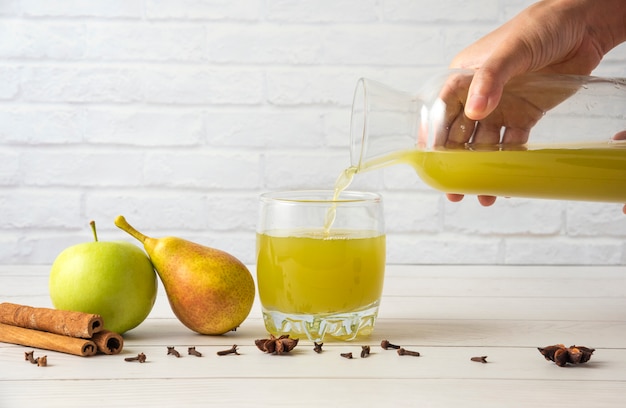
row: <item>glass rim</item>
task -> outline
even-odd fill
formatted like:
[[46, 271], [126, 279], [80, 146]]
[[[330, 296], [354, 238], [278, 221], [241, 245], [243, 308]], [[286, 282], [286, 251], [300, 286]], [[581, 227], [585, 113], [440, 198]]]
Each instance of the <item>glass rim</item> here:
[[300, 203], [317, 204], [340, 203], [378, 203], [382, 202], [382, 198], [381, 194], [372, 192], [348, 190], [342, 191], [337, 199], [333, 199], [334, 194], [334, 190], [329, 190], [318, 189], [316, 190], [290, 190], [272, 191], [260, 194], [260, 200], [263, 202], [278, 202], [288, 204], [296, 204]]

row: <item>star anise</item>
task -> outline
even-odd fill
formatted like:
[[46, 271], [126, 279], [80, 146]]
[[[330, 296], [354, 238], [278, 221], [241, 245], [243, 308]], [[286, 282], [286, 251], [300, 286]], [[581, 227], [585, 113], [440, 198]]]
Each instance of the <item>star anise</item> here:
[[289, 335], [281, 335], [280, 337], [276, 337], [270, 333], [270, 339], [259, 339], [255, 340], [255, 345], [262, 351], [266, 353], [273, 354], [283, 354], [291, 351], [298, 343], [299, 339], [295, 339], [289, 338]]
[[568, 348], [561, 344], [554, 345], [542, 348], [538, 348], [539, 352], [544, 356], [546, 360], [555, 362], [558, 366], [562, 367], [568, 364], [578, 364], [585, 363], [590, 360], [591, 356], [595, 350], [595, 349], [582, 346], [577, 346], [573, 345]]

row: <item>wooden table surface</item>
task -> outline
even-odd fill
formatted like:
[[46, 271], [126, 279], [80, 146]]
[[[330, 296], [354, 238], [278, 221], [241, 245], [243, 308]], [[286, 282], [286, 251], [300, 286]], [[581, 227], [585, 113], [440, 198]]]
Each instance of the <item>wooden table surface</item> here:
[[[38, 367], [25, 361], [23, 353], [34, 349], [0, 342], [0, 408], [97, 406], [160, 407], [218, 406], [222, 407], [289, 406], [386, 407], [407, 406], [430, 407], [623, 407], [626, 403], [626, 271], [624, 267], [521, 266], [389, 266], [387, 270], [383, 299], [376, 327], [372, 336], [351, 342], [326, 342], [320, 355], [314, 352], [312, 343], [303, 339], [290, 355], [265, 355], [254, 346], [254, 339], [266, 337], [257, 300], [249, 317], [237, 331], [221, 336], [204, 336], [193, 333], [179, 323], [170, 310], [161, 286], [154, 309], [146, 321], [125, 335], [124, 349], [120, 355], [83, 357], [35, 349], [35, 356], [47, 354], [48, 367]], [[0, 301], [51, 308], [47, 287], [49, 265], [20, 266], [0, 265]], [[581, 345], [596, 348], [591, 361], [582, 365], [559, 367], [543, 358], [536, 348], [558, 343]], [[420, 352], [420, 357], [397, 356], [397, 352], [380, 348], [382, 338]], [[216, 352], [235, 344], [239, 346], [240, 355], [216, 356]], [[124, 358], [143, 352], [148, 357], [145, 364], [124, 362]], [[359, 358], [362, 344], [372, 346], [369, 358]], [[182, 355], [181, 359], [167, 354], [167, 346], [174, 346]], [[189, 345], [204, 353], [200, 358], [187, 355]], [[488, 364], [470, 361], [470, 357], [487, 355]], [[349, 360], [339, 354], [351, 351], [357, 358]]]

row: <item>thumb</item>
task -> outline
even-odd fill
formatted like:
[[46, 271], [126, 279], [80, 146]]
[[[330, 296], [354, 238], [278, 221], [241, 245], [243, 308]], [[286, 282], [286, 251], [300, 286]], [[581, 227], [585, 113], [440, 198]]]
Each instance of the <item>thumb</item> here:
[[521, 57], [523, 54], [519, 48], [513, 45], [503, 44], [498, 50], [477, 69], [474, 75], [468, 91], [468, 95], [465, 107], [465, 115], [470, 119], [475, 120], [479, 120], [483, 119], [493, 112], [500, 102], [505, 84], [514, 76], [528, 71], [529, 69], [526, 59]]
[[472, 120], [481, 120], [488, 116], [499, 104], [505, 84], [511, 77], [487, 66], [483, 66], [475, 72], [468, 91], [468, 94], [464, 110], [467, 117]]

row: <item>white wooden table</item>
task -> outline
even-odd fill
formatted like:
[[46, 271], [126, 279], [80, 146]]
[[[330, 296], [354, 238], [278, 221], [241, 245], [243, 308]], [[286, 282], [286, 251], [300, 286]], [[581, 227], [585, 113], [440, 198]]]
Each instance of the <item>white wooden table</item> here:
[[[254, 345], [254, 339], [266, 337], [257, 301], [248, 319], [237, 331], [221, 336], [202, 336], [189, 331], [173, 317], [162, 288], [150, 318], [126, 335], [122, 355], [82, 357], [35, 349], [35, 355], [48, 355], [48, 367], [39, 367], [24, 361], [24, 352], [33, 348], [0, 343], [0, 407], [147, 406], [179, 407], [200, 406], [241, 407], [270, 406], [322, 406], [517, 407], [623, 407], [626, 403], [626, 268], [617, 267], [421, 266], [388, 266], [378, 323], [371, 337], [348, 343], [325, 343], [321, 354], [314, 353], [312, 343], [302, 340], [290, 355], [275, 356], [261, 353]], [[0, 301], [51, 308], [47, 287], [48, 266], [0, 266]], [[597, 349], [589, 363], [561, 368], [543, 358], [536, 348], [557, 343], [583, 345]], [[420, 357], [398, 356], [395, 351], [380, 348], [382, 338], [420, 352]], [[241, 355], [216, 356], [216, 351], [228, 348], [237, 343]], [[143, 352], [148, 357], [145, 364], [124, 362], [124, 358]], [[371, 345], [371, 355], [365, 359], [359, 358], [362, 345]], [[187, 355], [189, 345], [204, 353], [200, 358]], [[487, 365], [470, 361], [470, 357], [487, 355]], [[182, 358], [167, 355], [167, 346], [175, 346]], [[350, 360], [339, 355], [351, 351], [357, 358]]]

